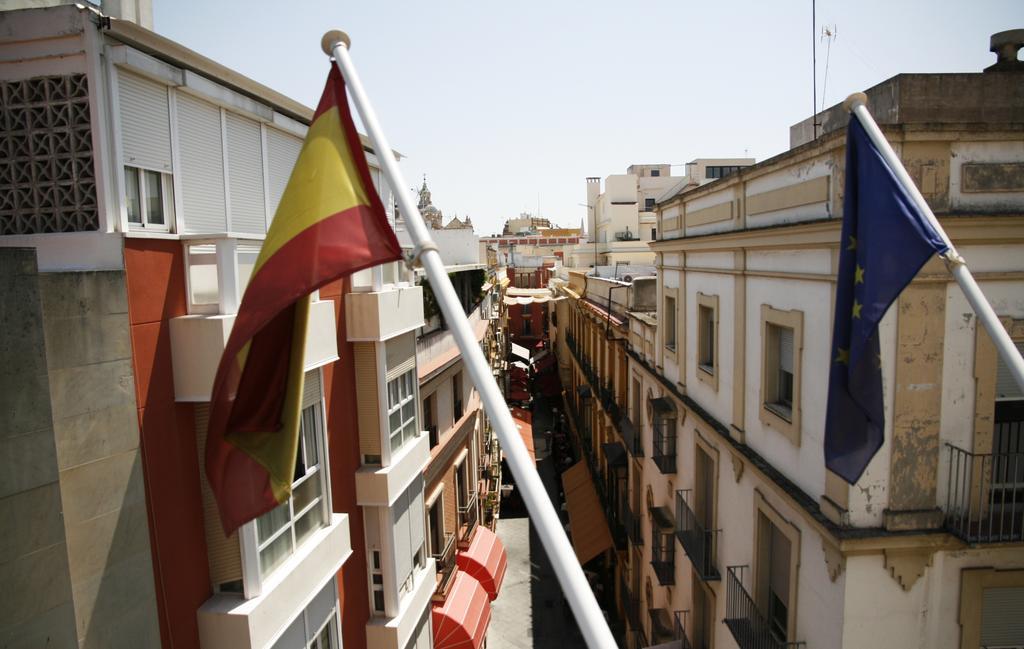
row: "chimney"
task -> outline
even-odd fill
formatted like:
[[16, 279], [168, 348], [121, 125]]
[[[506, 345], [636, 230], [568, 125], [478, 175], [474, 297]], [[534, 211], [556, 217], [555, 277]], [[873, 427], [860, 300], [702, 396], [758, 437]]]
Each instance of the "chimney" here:
[[1024, 71], [1024, 62], [1018, 60], [1018, 52], [1024, 45], [1024, 29], [1014, 29], [993, 34], [990, 39], [990, 51], [996, 54], [997, 58], [996, 63], [984, 69], [984, 72]]

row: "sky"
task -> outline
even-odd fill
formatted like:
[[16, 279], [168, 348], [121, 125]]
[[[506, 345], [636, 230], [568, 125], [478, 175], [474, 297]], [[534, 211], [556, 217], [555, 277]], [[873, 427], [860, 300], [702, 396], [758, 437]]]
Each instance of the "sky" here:
[[[788, 149], [789, 127], [812, 114], [812, 68], [820, 110], [902, 72], [978, 72], [996, 60], [988, 50], [991, 33], [1024, 27], [1024, 3], [1020, 0], [816, 0], [816, 21], [812, 21], [812, 0], [577, 2], [549, 0], [484, 1], [266, 0], [154, 0], [154, 30], [310, 107], [316, 106], [328, 71], [328, 60], [320, 48], [320, 37], [330, 28], [344, 29], [352, 39], [352, 57], [389, 142], [404, 155], [402, 167], [408, 189], [419, 188], [425, 173], [434, 204], [449, 217], [471, 215], [478, 235], [499, 232], [505, 220], [531, 211], [566, 227], [577, 227], [585, 215], [585, 177], [624, 173], [629, 164], [673, 164], [673, 175], [682, 175], [684, 162], [700, 157], [753, 157], [761, 161]], [[817, 45], [817, 67], [812, 67], [812, 43]]]

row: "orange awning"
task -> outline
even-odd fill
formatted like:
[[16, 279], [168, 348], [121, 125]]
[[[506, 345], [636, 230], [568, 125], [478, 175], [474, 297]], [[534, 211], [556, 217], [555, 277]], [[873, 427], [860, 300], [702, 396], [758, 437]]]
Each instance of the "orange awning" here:
[[432, 609], [432, 623], [435, 649], [479, 649], [483, 643], [489, 623], [491, 614], [490, 600], [486, 591], [478, 581], [464, 572], [458, 570], [443, 604], [435, 604]]
[[533, 437], [533, 432], [531, 424], [517, 417], [515, 413], [513, 413], [513, 419], [530, 456], [536, 466], [536, 455]]
[[570, 521], [570, 533], [574, 549], [581, 566], [614, 545], [606, 518], [592, 481], [590, 473], [585, 461], [581, 460], [561, 474], [563, 490]]
[[468, 549], [464, 552], [459, 552], [456, 560], [458, 568], [474, 578], [482, 585], [492, 601], [496, 598], [500, 590], [507, 567], [507, 557], [506, 552], [499, 538], [489, 528], [482, 526], [478, 526]]

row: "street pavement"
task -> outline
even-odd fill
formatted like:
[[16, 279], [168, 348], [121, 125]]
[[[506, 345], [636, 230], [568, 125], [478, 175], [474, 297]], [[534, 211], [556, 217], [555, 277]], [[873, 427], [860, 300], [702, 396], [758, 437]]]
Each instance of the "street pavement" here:
[[[501, 592], [492, 607], [492, 617], [487, 640], [488, 649], [564, 649], [584, 646], [583, 638], [565, 601], [551, 565], [516, 493], [503, 504], [497, 525], [497, 534], [506, 548], [508, 566]], [[533, 428], [538, 470], [550, 498], [564, 525], [568, 523], [567, 515], [559, 507], [559, 482], [544, 432], [551, 427], [551, 409], [547, 403], [537, 399], [533, 409]]]

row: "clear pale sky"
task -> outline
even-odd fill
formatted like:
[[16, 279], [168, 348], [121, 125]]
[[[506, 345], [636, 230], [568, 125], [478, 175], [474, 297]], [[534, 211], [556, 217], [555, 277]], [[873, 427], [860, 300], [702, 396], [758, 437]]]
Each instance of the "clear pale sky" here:
[[[418, 187], [425, 172], [435, 205], [446, 215], [472, 216], [478, 235], [498, 232], [505, 219], [529, 211], [575, 227], [585, 215], [585, 177], [623, 173], [630, 163], [683, 163], [697, 157], [770, 157], [787, 150], [789, 127], [812, 112], [812, 40], [817, 42], [818, 105], [830, 105], [901, 72], [977, 72], [993, 62], [988, 39], [993, 32], [1024, 27], [1024, 3], [1020, 0], [817, 0], [817, 25], [812, 31], [811, 0], [608, 2], [375, 1], [153, 0], [156, 31], [311, 107], [318, 101], [329, 66], [319, 44], [323, 31], [336, 26], [351, 34], [353, 58], [391, 144], [405, 155], [402, 165], [408, 185]], [[821, 33], [823, 26], [835, 27], [830, 54]]]

